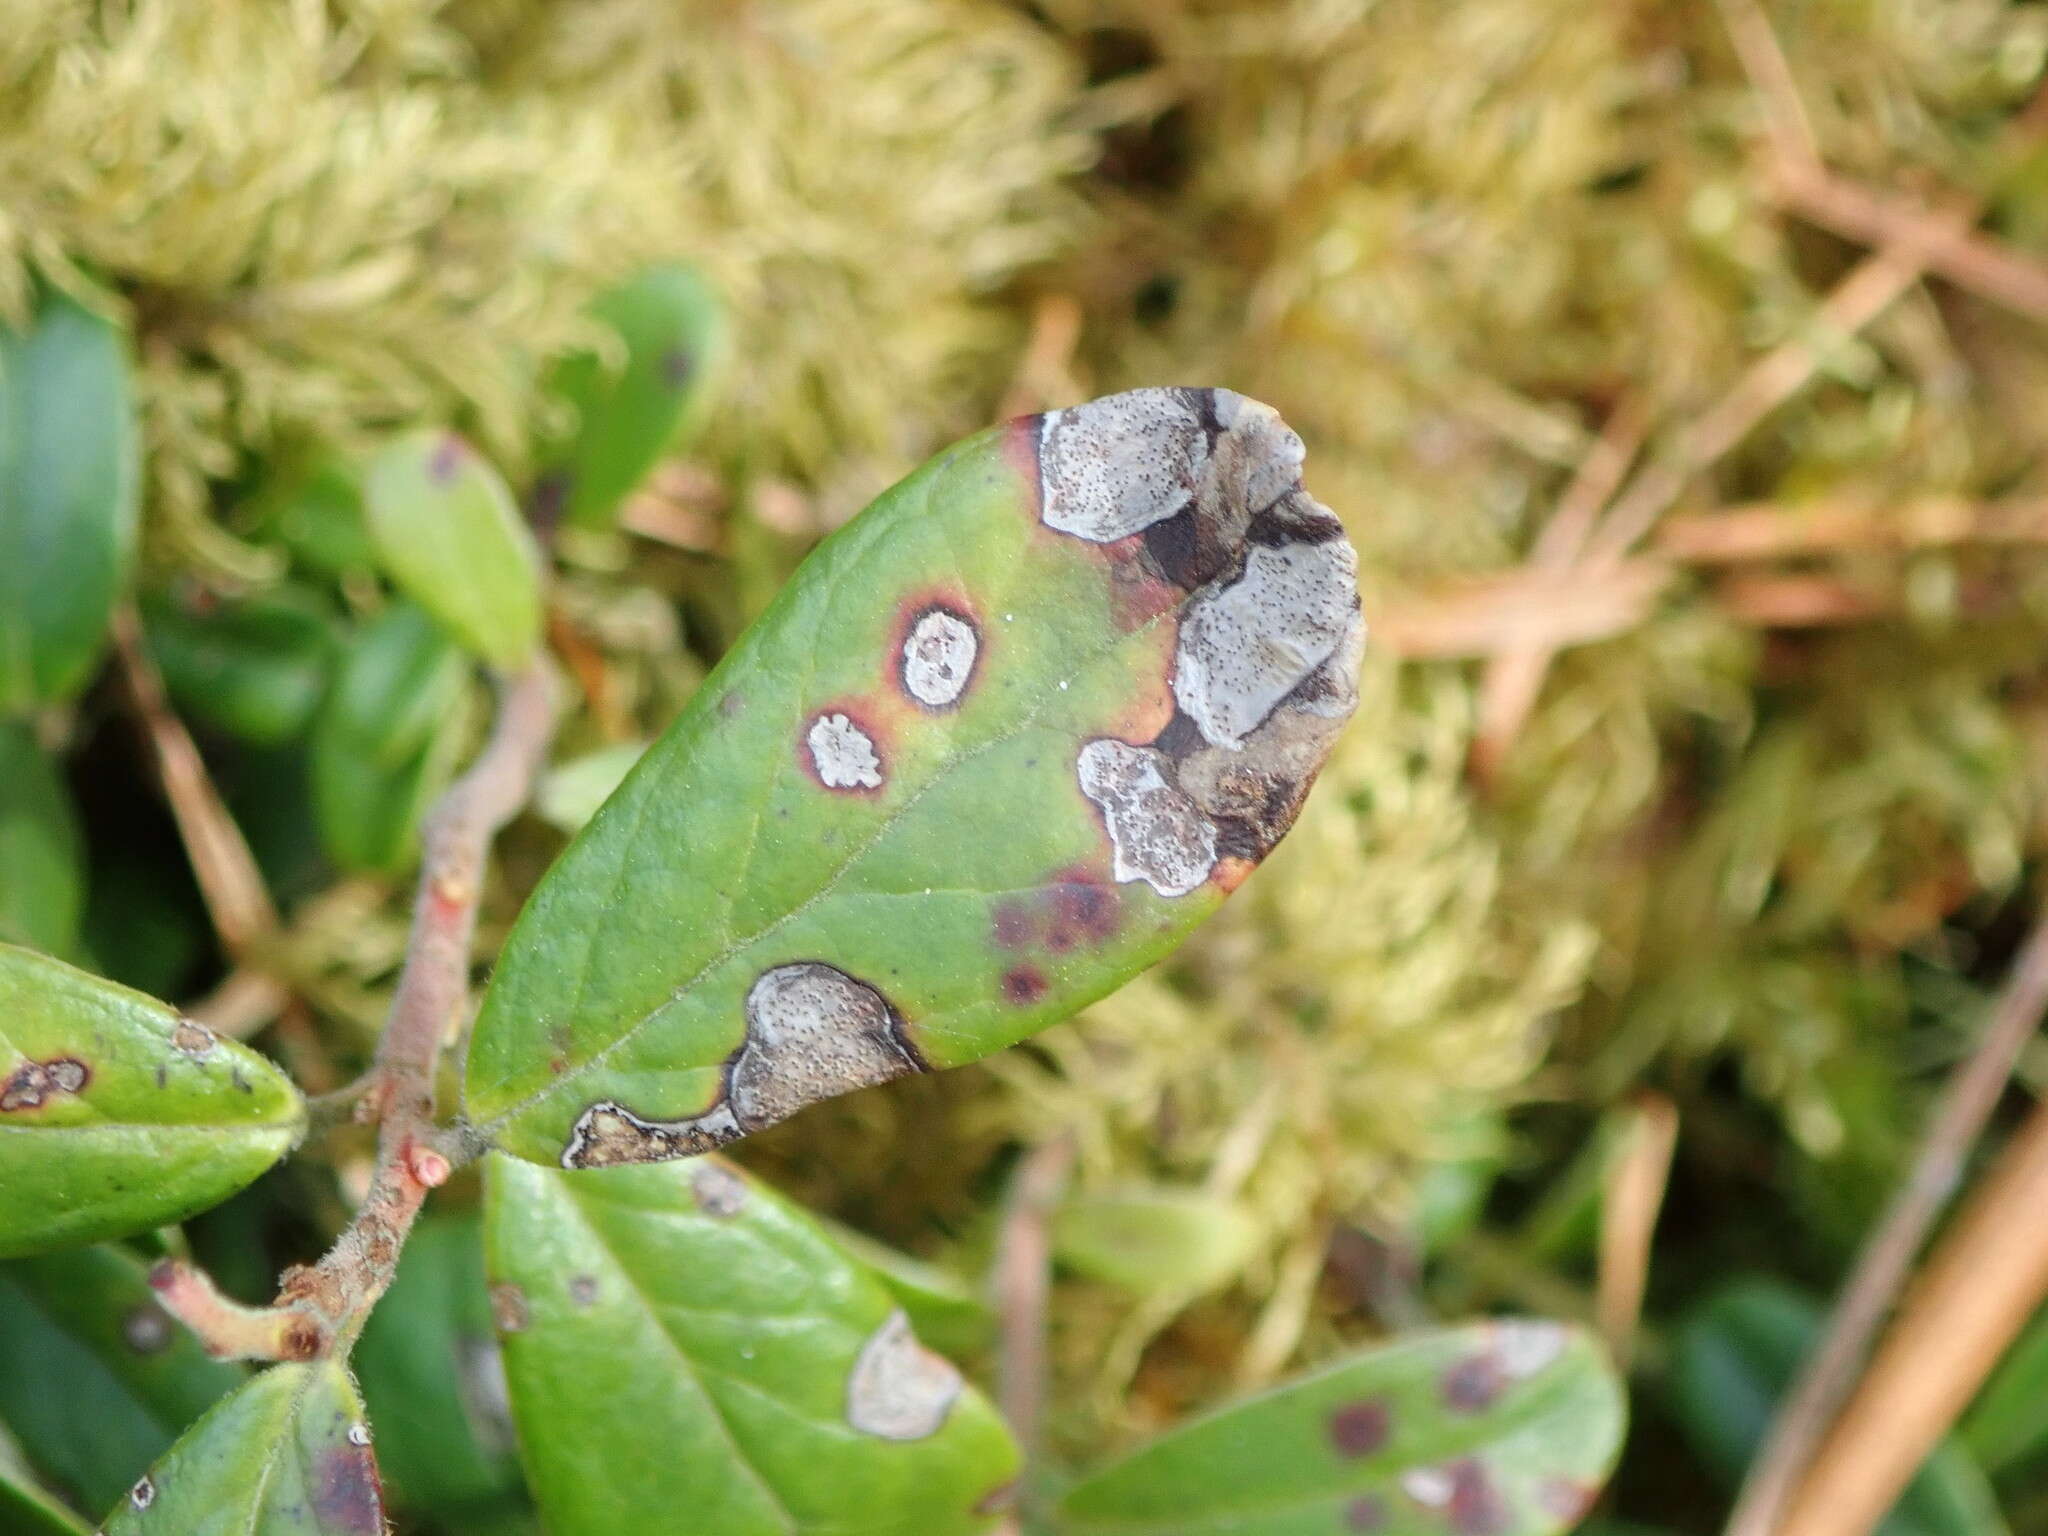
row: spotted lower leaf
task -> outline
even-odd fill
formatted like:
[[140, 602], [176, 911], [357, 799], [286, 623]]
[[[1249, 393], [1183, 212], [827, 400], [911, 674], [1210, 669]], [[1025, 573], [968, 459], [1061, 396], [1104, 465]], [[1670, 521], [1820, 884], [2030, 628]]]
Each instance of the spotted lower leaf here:
[[820, 547], [544, 879], [510, 937], [483, 1005], [467, 1067], [466, 1112], [477, 1131], [517, 1156], [585, 1168], [701, 1153], [838, 1092], [987, 1055], [1099, 997], [1174, 947], [1283, 836], [1354, 702], [1361, 637], [1353, 553], [1336, 519], [1300, 488], [1301, 442], [1269, 409], [1224, 390], [1144, 390], [994, 428], [939, 455]]
[[370, 1430], [354, 1384], [339, 1363], [275, 1365], [221, 1401], [130, 1487], [103, 1525], [105, 1536], [384, 1536], [386, 1525]]
[[951, 1536], [986, 1529], [1017, 1470], [1017, 1452], [993, 1411], [951, 1364], [921, 1345], [896, 1297], [798, 1210], [721, 1160], [566, 1175], [498, 1156], [486, 1168], [486, 1260], [522, 1453], [545, 1523], [554, 1536], [608, 1536], [644, 1523], [652, 1512], [688, 1512], [687, 1527], [732, 1536]]
[[283, 1075], [256, 1053], [179, 1016], [157, 1001], [29, 950], [0, 944], [0, 1257], [89, 1242], [183, 1219], [224, 1199], [269, 1167], [296, 1141], [303, 1123], [303, 1101]]
[[1589, 1509], [1620, 1448], [1625, 1402], [1615, 1373], [1590, 1337], [1550, 1321], [1504, 1320], [1414, 1335], [1364, 1352], [1181, 1428], [1072, 1487], [1060, 1505], [1056, 1528], [1065, 1536], [1340, 1536], [1542, 1536], [1571, 1529]]

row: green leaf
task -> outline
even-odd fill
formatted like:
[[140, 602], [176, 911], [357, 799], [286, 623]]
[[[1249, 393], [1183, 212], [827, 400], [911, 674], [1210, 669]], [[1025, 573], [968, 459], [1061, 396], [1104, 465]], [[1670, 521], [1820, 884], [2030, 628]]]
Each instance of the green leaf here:
[[2048, 1452], [2048, 1311], [2042, 1312], [2010, 1349], [1959, 1425], [1959, 1438], [1985, 1470], [1995, 1473]]
[[28, 1482], [0, 1467], [0, 1531], [9, 1536], [86, 1536], [87, 1528], [79, 1519]]
[[157, 1305], [138, 1260], [103, 1245], [0, 1264], [0, 1380], [0, 1419], [13, 1431], [29, 1464], [84, 1508], [106, 1508], [124, 1493], [136, 1474], [169, 1447], [183, 1429], [247, 1376], [241, 1368], [211, 1359], [192, 1336]]
[[554, 766], [542, 778], [536, 790], [534, 809], [538, 815], [559, 830], [572, 835], [582, 828], [616, 789], [647, 749], [644, 742], [628, 742], [609, 746]]
[[835, 1536], [942, 1536], [986, 1527], [984, 1504], [1014, 1478], [1018, 1454], [992, 1409], [948, 1364], [920, 1346], [892, 1296], [795, 1208], [720, 1160], [566, 1175], [495, 1156], [486, 1167], [486, 1244], [515, 1419], [530, 1481], [552, 1536], [612, 1536], [664, 1511], [688, 1511], [690, 1527], [729, 1536], [831, 1532]]
[[105, 643], [108, 621], [132, 562], [138, 519], [137, 449], [125, 336], [115, 325], [60, 293], [45, 296], [26, 334], [0, 327], [0, 713], [70, 699], [88, 682]]
[[818, 1099], [907, 1073], [961, 1064], [1018, 1041], [1104, 994], [1173, 948], [1284, 834], [1355, 698], [1360, 624], [1351, 549], [1335, 519], [1299, 489], [1300, 441], [1266, 408], [1225, 391], [1155, 389], [993, 428], [939, 455], [817, 550], [541, 882], [506, 944], [475, 1030], [465, 1089], [471, 1122], [517, 1156], [584, 1167], [693, 1154], [773, 1122]]
[[1192, 1189], [1147, 1187], [1074, 1195], [1056, 1211], [1052, 1228], [1055, 1255], [1069, 1268], [1145, 1295], [1199, 1295], [1231, 1281], [1255, 1252], [1260, 1235], [1259, 1225], [1235, 1202]]
[[966, 1355], [983, 1349], [994, 1335], [995, 1313], [979, 1289], [952, 1271], [916, 1258], [828, 1217], [809, 1213], [835, 1243], [875, 1277], [903, 1309], [919, 1339], [945, 1355]]
[[473, 1213], [423, 1219], [407, 1240], [392, 1287], [372, 1312], [354, 1352], [353, 1363], [378, 1433], [378, 1457], [395, 1503], [433, 1510], [457, 1509], [496, 1500], [522, 1487], [503, 1397], [503, 1381], [484, 1272], [480, 1217]]
[[450, 720], [468, 670], [460, 651], [422, 608], [397, 602], [377, 617], [353, 642], [313, 727], [310, 766], [315, 817], [329, 855], [345, 869], [389, 873], [403, 866], [416, 848], [418, 823], [452, 767]]
[[0, 940], [20, 942], [57, 955], [70, 955], [77, 946], [85, 899], [84, 846], [69, 790], [27, 723], [0, 721]]
[[29, 950], [0, 945], [0, 1257], [93, 1241], [181, 1220], [241, 1189], [285, 1153], [303, 1129], [304, 1106], [297, 1092], [275, 1067], [241, 1044], [220, 1038], [156, 1001]]
[[307, 465], [294, 466], [263, 489], [256, 499], [256, 530], [260, 536], [282, 544], [302, 568], [325, 576], [343, 578], [376, 571], [379, 562], [366, 525], [360, 471], [355, 465], [336, 457], [322, 457]]
[[541, 634], [540, 554], [501, 477], [463, 439], [451, 433], [423, 430], [406, 435], [381, 450], [366, 466], [363, 501], [370, 531], [384, 568], [403, 591], [440, 621], [468, 650], [501, 669], [516, 669], [533, 653]]
[[[1824, 1313], [1811, 1299], [1773, 1281], [1747, 1278], [1726, 1287], [1690, 1311], [1674, 1338], [1670, 1377], [1673, 1405], [1678, 1423], [1702, 1461], [1732, 1488], [1738, 1485], [1768, 1426], [1776, 1402], [1790, 1384], [1805, 1353], [1817, 1341]], [[1952, 1439], [1933, 1454], [1879, 1529], [1880, 1536], [1982, 1536], [2007, 1530], [1983, 1472]]]
[[1626, 1412], [1620, 1383], [1593, 1340], [1574, 1329], [1538, 1320], [1503, 1320], [1414, 1335], [1371, 1349], [1183, 1427], [1075, 1485], [1062, 1500], [1058, 1528], [1069, 1536], [1203, 1536], [1318, 1536], [1350, 1530], [1414, 1536], [1452, 1531], [1527, 1536], [1570, 1529], [1591, 1504], [1619, 1451]]
[[172, 698], [182, 711], [258, 745], [279, 745], [302, 733], [323, 698], [336, 650], [334, 621], [314, 594], [294, 587], [227, 601], [195, 591], [154, 595], [142, 604], [146, 636]]
[[363, 1406], [345, 1370], [333, 1361], [272, 1366], [215, 1406], [130, 1488], [104, 1523], [105, 1536], [384, 1536], [386, 1529], [376, 1467]]
[[651, 267], [596, 299], [591, 313], [616, 334], [615, 355], [577, 354], [562, 362], [548, 389], [574, 411], [569, 434], [543, 450], [533, 497], [536, 516], [548, 524], [561, 519], [582, 528], [609, 528], [624, 502], [664, 453], [695, 437], [714, 395], [730, 349], [723, 306], [703, 278], [691, 267], [668, 263]]

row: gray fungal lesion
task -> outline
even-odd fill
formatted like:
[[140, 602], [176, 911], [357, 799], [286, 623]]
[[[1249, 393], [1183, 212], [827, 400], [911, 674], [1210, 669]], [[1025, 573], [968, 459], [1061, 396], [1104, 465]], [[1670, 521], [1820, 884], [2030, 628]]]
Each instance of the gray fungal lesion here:
[[883, 782], [882, 764], [871, 737], [846, 713], [828, 712], [814, 718], [806, 734], [806, 747], [818, 780], [828, 788], [844, 790], [879, 788]]
[[976, 626], [967, 617], [939, 605], [922, 611], [911, 626], [902, 646], [900, 676], [905, 693], [927, 710], [946, 710], [956, 705], [971, 681], [981, 644]]
[[964, 1385], [959, 1371], [948, 1361], [924, 1347], [917, 1339], [906, 1314], [894, 1309], [862, 1346], [848, 1378], [845, 1415], [849, 1426], [862, 1433], [893, 1441], [923, 1440], [941, 1430]]
[[1084, 742], [1075, 770], [1083, 792], [1101, 811], [1119, 881], [1146, 880], [1163, 895], [1183, 895], [1202, 882], [1190, 877], [1207, 847], [1210, 867], [1226, 857], [1257, 862], [1284, 836], [1356, 701], [1365, 629], [1357, 591], [1357, 560], [1339, 520], [1302, 488], [1303, 444], [1270, 408], [1228, 390], [1136, 390], [1046, 416], [1040, 430], [1041, 515], [1050, 528], [1101, 544], [1140, 534], [1121, 558], [1185, 593], [1169, 677], [1176, 708], [1174, 720], [1151, 742]]
[[745, 1000], [746, 1035], [740, 1047], [727, 1061], [720, 1099], [703, 1113], [676, 1121], [649, 1120], [613, 1100], [592, 1104], [577, 1120], [560, 1159], [565, 1168], [580, 1169], [699, 1155], [783, 1119], [810, 1103], [927, 1068], [905, 1036], [898, 1015], [879, 991], [828, 963], [805, 961], [771, 967], [754, 980]]
[[25, 1060], [13, 1070], [0, 1085], [0, 1112], [12, 1112], [40, 1108], [53, 1097], [78, 1094], [90, 1079], [90, 1070], [82, 1061], [68, 1057], [57, 1057], [46, 1061]]

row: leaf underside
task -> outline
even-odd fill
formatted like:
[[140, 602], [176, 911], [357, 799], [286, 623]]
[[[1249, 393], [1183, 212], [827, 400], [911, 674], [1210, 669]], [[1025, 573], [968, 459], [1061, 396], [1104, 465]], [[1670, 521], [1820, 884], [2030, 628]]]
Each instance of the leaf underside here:
[[957, 1065], [1015, 1042], [1107, 992], [1169, 950], [1242, 880], [1286, 830], [1354, 701], [1361, 640], [1353, 554], [1338, 522], [1300, 489], [1301, 442], [1267, 408], [1222, 390], [1144, 390], [1001, 426], [957, 445], [896, 486], [813, 555], [543, 880], [513, 931], [483, 1003], [466, 1071], [466, 1115], [496, 1145], [523, 1158], [584, 1168], [696, 1154], [782, 1118], [808, 1102], [914, 1071]]

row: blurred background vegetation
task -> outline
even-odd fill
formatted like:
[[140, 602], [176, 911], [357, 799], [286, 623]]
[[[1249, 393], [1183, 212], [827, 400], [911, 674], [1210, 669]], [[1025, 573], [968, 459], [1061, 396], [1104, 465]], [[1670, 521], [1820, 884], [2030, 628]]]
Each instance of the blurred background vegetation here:
[[[1309, 483], [1359, 545], [1374, 625], [1363, 706], [1290, 841], [1179, 957], [1081, 1018], [983, 1066], [824, 1104], [743, 1149], [744, 1160], [847, 1223], [971, 1274], [987, 1259], [1004, 1181], [1022, 1149], [1064, 1134], [1076, 1151], [1055, 1301], [1055, 1449], [1100, 1448], [1390, 1327], [1500, 1307], [1593, 1317], [1604, 1191], [1642, 1137], [1677, 1136], [1635, 1352], [1635, 1430], [1609, 1508], [1631, 1521], [1712, 1530], [1778, 1380], [1899, 1176], [1944, 1070], [1967, 1051], [2027, 924], [2048, 780], [2048, 309], [1913, 265], [1865, 304], [1877, 237], [1788, 193], [1770, 115], [1717, 7], [1636, 0], [567, 0], [0, 0], [0, 319], [19, 328], [56, 291], [131, 328], [142, 460], [142, 636], [281, 913], [224, 935], [188, 859], [121, 668], [0, 740], [0, 929], [252, 1032], [317, 1092], [353, 1077], [375, 1036], [404, 937], [404, 815], [472, 744], [484, 712], [370, 576], [353, 519], [360, 456], [408, 427], [452, 425], [526, 487], [565, 428], [564, 358], [609, 344], [592, 300], [654, 264], [686, 263], [720, 300], [725, 345], [706, 351], [702, 417], [607, 527], [565, 527], [549, 633], [577, 691], [541, 809], [512, 835], [485, 912], [487, 946], [573, 828], [816, 540], [935, 448], [993, 419], [1144, 383], [1224, 384], [1274, 404], [1309, 443]], [[1820, 156], [1839, 179], [1924, 210], [1965, 209], [2019, 253], [2048, 240], [2048, 7], [1995, 0], [1780, 0], [1769, 9]], [[2048, 1358], [1957, 1448], [1913, 1531], [2048, 1530]], [[193, 1230], [216, 1274], [256, 1296], [344, 1201], [367, 1158], [339, 1170], [293, 1165]], [[415, 1511], [482, 1531], [489, 1475]], [[1642, 513], [1579, 535], [1618, 485]], [[2048, 1087], [2038, 1040], [2018, 1077]]]

